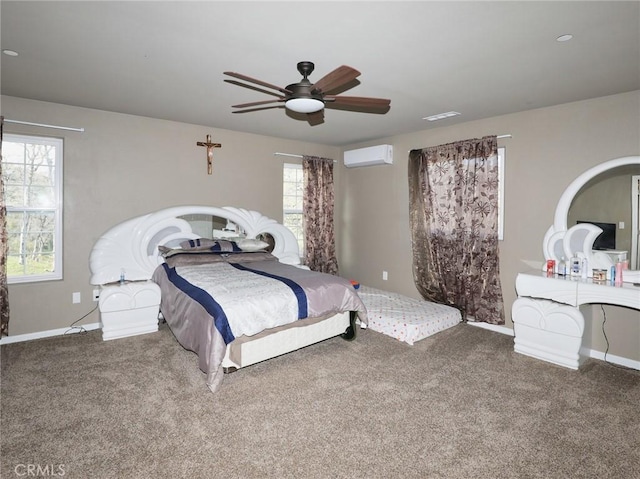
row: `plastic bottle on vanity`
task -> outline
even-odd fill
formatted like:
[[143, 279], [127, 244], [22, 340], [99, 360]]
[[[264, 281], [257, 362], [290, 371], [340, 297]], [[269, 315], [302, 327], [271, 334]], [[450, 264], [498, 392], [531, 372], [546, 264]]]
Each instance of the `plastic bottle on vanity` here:
[[558, 269], [557, 274], [561, 276], [566, 276], [568, 271], [567, 270], [567, 260], [563, 256], [560, 261], [558, 263]]
[[588, 262], [587, 258], [583, 256], [581, 260], [581, 278], [585, 280], [588, 278]]
[[623, 264], [622, 262], [618, 262], [615, 266], [615, 277], [614, 284], [617, 286], [621, 286], [623, 281]]
[[573, 277], [577, 277], [581, 276], [582, 270], [582, 263], [581, 258], [577, 255], [571, 258], [570, 267], [570, 275]]

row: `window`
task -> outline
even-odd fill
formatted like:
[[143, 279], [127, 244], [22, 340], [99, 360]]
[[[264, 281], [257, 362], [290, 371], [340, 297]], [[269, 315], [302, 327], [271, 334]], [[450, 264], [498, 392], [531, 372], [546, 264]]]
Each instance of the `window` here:
[[283, 224], [291, 230], [297, 239], [300, 253], [303, 257], [304, 247], [303, 208], [303, 194], [304, 190], [302, 165], [296, 164], [284, 164], [283, 177]]
[[2, 171], [5, 188], [5, 200], [7, 212], [7, 230], [9, 246], [7, 261], [7, 275], [9, 283], [29, 282], [62, 279], [62, 173], [63, 139], [19, 135], [5, 134], [2, 145]]

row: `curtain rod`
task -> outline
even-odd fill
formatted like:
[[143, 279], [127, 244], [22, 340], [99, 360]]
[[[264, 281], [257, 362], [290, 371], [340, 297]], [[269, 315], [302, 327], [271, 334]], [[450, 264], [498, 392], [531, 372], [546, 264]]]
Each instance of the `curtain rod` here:
[[[510, 134], [504, 134], [502, 135], [497, 135], [496, 137], [497, 139], [512, 138], [512, 135]], [[419, 149], [421, 148], [416, 148]], [[411, 151], [410, 149], [409, 152]]]
[[[303, 158], [303, 155], [295, 154], [283, 153], [279, 152], [275, 152], [274, 155], [277, 156], [282, 156], [298, 158]], [[337, 160], [333, 160], [334, 163], [337, 163]]]
[[4, 122], [9, 123], [26, 125], [33, 126], [48, 128], [58, 129], [65, 130], [80, 132], [84, 132], [85, 130], [84, 128], [80, 128], [60, 126], [45, 124], [31, 122], [15, 120], [7, 119], [5, 117]]
[[[283, 153], [279, 152], [275, 152], [274, 155], [278, 156], [282, 156], [299, 158], [303, 158], [303, 155], [295, 154]], [[502, 135], [497, 135], [496, 139], [512, 138], [512, 134], [504, 134]], [[333, 161], [336, 162], [336, 160]]]

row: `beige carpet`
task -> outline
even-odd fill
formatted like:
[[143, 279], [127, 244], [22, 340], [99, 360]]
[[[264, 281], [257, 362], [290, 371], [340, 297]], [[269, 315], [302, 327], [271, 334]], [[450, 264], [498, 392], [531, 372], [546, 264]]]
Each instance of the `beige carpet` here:
[[511, 337], [462, 324], [410, 346], [370, 330], [362, 331], [353, 343], [336, 338], [237, 372], [226, 377], [219, 394], [209, 393], [193, 353], [181, 349], [165, 325], [158, 333], [104, 342], [99, 331], [83, 334], [1, 346], [1, 478], [28, 477], [28, 470], [71, 478], [593, 478], [640, 479], [640, 374], [590, 359], [578, 373], [514, 353]]

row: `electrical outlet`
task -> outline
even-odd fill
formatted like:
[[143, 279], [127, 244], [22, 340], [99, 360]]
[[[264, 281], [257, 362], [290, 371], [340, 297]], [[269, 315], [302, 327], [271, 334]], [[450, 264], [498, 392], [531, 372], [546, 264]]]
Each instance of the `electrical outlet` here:
[[72, 303], [75, 304], [81, 303], [81, 293], [79, 292], [75, 292], [73, 293], [72, 294]]
[[387, 271], [383, 271], [382, 274], [382, 278], [384, 281], [388, 280], [388, 273]]
[[95, 302], [99, 301], [100, 291], [99, 289], [94, 289], [93, 292], [93, 301]]

